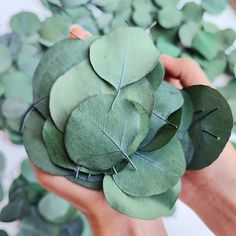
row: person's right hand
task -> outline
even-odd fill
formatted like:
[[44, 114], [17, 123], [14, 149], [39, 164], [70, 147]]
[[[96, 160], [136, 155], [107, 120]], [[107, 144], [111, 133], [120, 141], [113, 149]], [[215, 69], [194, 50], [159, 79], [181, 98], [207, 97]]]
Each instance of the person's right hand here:
[[[201, 170], [195, 171], [187, 171], [184, 177], [181, 196], [181, 200], [191, 207], [201, 218], [216, 235], [228, 236], [232, 236], [236, 235], [236, 152], [231, 143], [229, 141], [228, 143], [218, 159], [210, 166]], [[163, 63], [166, 71], [166, 80], [179, 88], [185, 88], [194, 85], [202, 84], [213, 87], [212, 85], [203, 71], [197, 63], [191, 59], [176, 59], [162, 54], [161, 59]]]

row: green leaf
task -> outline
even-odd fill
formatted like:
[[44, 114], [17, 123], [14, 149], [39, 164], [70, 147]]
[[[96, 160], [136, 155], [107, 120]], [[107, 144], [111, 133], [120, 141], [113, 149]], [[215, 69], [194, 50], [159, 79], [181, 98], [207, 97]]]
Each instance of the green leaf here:
[[212, 34], [218, 33], [219, 29], [215, 24], [208, 22], [204, 22], [203, 20], [202, 25], [202, 27], [204, 31], [210, 33], [214, 33]]
[[176, 7], [180, 0], [154, 0], [154, 1], [158, 6], [163, 7], [169, 6]]
[[207, 11], [212, 14], [216, 14], [216, 15], [220, 13], [226, 8], [228, 4], [228, 0], [216, 0], [218, 1], [212, 0], [202, 0], [202, 7]]
[[167, 6], [165, 7], [159, 11], [158, 16], [158, 21], [161, 26], [166, 29], [170, 29], [176, 27], [180, 25], [182, 20], [182, 12], [176, 8], [171, 6]]
[[79, 6], [83, 4], [88, 4], [86, 3], [90, 0], [60, 0], [62, 5], [64, 6], [62, 7], [69, 8], [74, 8]]
[[135, 107], [130, 101], [121, 99], [117, 101], [117, 102], [111, 111], [111, 104], [115, 97], [111, 95], [101, 95], [99, 96], [94, 96], [87, 99], [74, 110], [67, 123], [65, 137], [65, 145], [70, 158], [76, 163], [92, 170], [106, 170], [112, 167], [124, 159], [130, 160], [127, 153], [129, 147], [133, 142], [137, 134], [138, 130], [140, 116]]
[[0, 230], [0, 236], [9, 236], [4, 230]]
[[203, 8], [201, 6], [194, 2], [187, 2], [182, 9], [183, 17], [184, 21], [188, 22], [190, 21], [194, 22], [198, 22], [202, 20], [204, 12]]
[[10, 25], [13, 31], [19, 35], [25, 37], [29, 37], [35, 34], [39, 31], [41, 26], [40, 22], [38, 18], [34, 13], [30, 12], [20, 12], [11, 18]]
[[4, 192], [3, 187], [1, 181], [0, 184], [0, 202], [3, 200], [4, 196]]
[[144, 197], [156, 195], [165, 192], [176, 184], [182, 177], [184, 173], [186, 166], [183, 150], [181, 145], [177, 138], [173, 138], [170, 142], [163, 147], [158, 150], [150, 152], [145, 152], [139, 151], [135, 153], [132, 157], [133, 162], [137, 168], [137, 170], [133, 170], [129, 163], [123, 170], [121, 170], [118, 174], [114, 174], [113, 177], [114, 180], [121, 190], [127, 194], [137, 197]]
[[79, 216], [77, 217], [70, 222], [62, 226], [62, 228], [61, 228], [59, 233], [58, 236], [71, 236], [82, 235], [82, 233], [84, 228], [83, 223], [84, 223], [81, 218], [81, 216]]
[[162, 63], [159, 62], [157, 65], [146, 77], [152, 85], [153, 89], [156, 91], [159, 87], [161, 84], [163, 80], [165, 75], [165, 71], [163, 66]]
[[168, 215], [175, 203], [178, 197], [180, 190], [180, 182], [173, 188], [164, 193], [157, 195], [142, 198], [138, 197], [134, 197], [124, 193], [120, 188], [116, 185], [111, 176], [105, 176], [103, 183], [103, 188], [105, 196], [110, 206], [121, 213], [135, 218], [143, 219], [147, 220], [151, 220]]
[[176, 46], [172, 43], [168, 41], [164, 38], [161, 37], [157, 39], [156, 45], [159, 50], [162, 54], [166, 54], [171, 56], [174, 57], [178, 57], [181, 53], [181, 48], [180, 48]]
[[[181, 115], [181, 111], [171, 117], [168, 116], [180, 109], [184, 102], [184, 100], [180, 91], [170, 84], [166, 82], [163, 82], [156, 92], [155, 95], [155, 99], [156, 103], [151, 117], [151, 125], [150, 130], [148, 135], [142, 144], [142, 148], [148, 148], [148, 144], [151, 144], [151, 142], [155, 141], [153, 144], [157, 144], [155, 140], [155, 136], [157, 138], [159, 145], [164, 145], [165, 142], [170, 140], [170, 138], [174, 136], [178, 129], [177, 129], [180, 122]], [[166, 131], [166, 136], [162, 141], [162, 134], [158, 139], [160, 128], [164, 126], [164, 131]], [[167, 118], [171, 118], [175, 122], [174, 124]], [[156, 149], [154, 146], [152, 150]], [[165, 132], [162, 133], [165, 134]]]
[[90, 48], [90, 60], [93, 67], [97, 74], [116, 88], [117, 91], [119, 92], [121, 88], [127, 85], [137, 81], [144, 77], [147, 74], [154, 69], [155, 66], [158, 62], [159, 54], [154, 45], [151, 39], [148, 34], [140, 28], [130, 27], [119, 27], [112, 31], [106, 35], [100, 38], [93, 43]]
[[5, 166], [5, 156], [0, 150], [0, 172], [1, 174], [4, 170]]
[[195, 36], [198, 32], [199, 30], [199, 26], [194, 22], [188, 22], [186, 23], [180, 27], [179, 32], [179, 37], [181, 42], [183, 46], [187, 47], [191, 47], [192, 45], [193, 40]]
[[50, 223], [42, 218], [37, 209], [36, 208], [32, 208], [31, 210], [31, 214], [27, 217], [24, 218], [20, 223], [19, 227], [19, 231], [18, 235], [21, 236], [49, 236], [47, 235], [53, 236], [57, 236], [59, 231], [59, 227], [57, 225]]
[[32, 111], [28, 116], [28, 117], [25, 123], [23, 133], [23, 139], [25, 147], [29, 157], [34, 164], [35, 165], [43, 171], [50, 174], [55, 175], [60, 175], [64, 176], [70, 174], [70, 172], [65, 169], [56, 166], [52, 163], [50, 159], [44, 143], [43, 140], [42, 132], [44, 123], [44, 119], [40, 116], [38, 112], [34, 111]]
[[76, 170], [76, 164], [71, 161], [68, 156], [65, 149], [64, 142], [64, 135], [56, 128], [50, 118], [45, 123], [43, 127], [43, 132], [42, 132], [45, 145], [49, 155], [51, 161], [56, 165], [67, 169]]
[[192, 140], [195, 149], [192, 160], [188, 166], [188, 169], [194, 170], [203, 168], [208, 166], [217, 159], [220, 154], [225, 146], [231, 134], [231, 130], [233, 126], [232, 114], [229, 106], [225, 100], [220, 93], [213, 89], [207, 86], [199, 85], [195, 85], [197, 86], [192, 86], [186, 89], [185, 90], [191, 98], [193, 103], [195, 114], [194, 112], [193, 122], [189, 130], [190, 136]]
[[32, 167], [28, 159], [27, 159], [23, 161], [21, 165], [21, 171], [22, 177], [23, 175], [25, 179], [28, 179], [26, 180], [32, 183], [37, 183], [37, 181], [34, 171], [33, 172]]
[[34, 99], [35, 102], [42, 98], [48, 96], [53, 85], [56, 80], [67, 71], [71, 68], [85, 59], [87, 59], [88, 51], [90, 45], [93, 39], [85, 40], [78, 40], [66, 39], [51, 47], [45, 54], [35, 72], [34, 77], [33, 85]]
[[50, 112], [53, 120], [60, 131], [64, 132], [65, 126], [70, 115], [75, 108], [83, 101], [87, 98], [91, 96], [102, 94], [114, 94], [114, 90], [107, 85], [104, 81], [100, 79], [96, 73], [95, 73], [87, 60], [86, 60], [73, 67], [69, 70], [63, 75], [57, 79], [52, 88], [50, 94]]
[[236, 99], [230, 99], [227, 101], [231, 109], [233, 117], [234, 123], [236, 123]]
[[4, 72], [8, 69], [9, 69], [12, 63], [12, 61], [11, 54], [9, 50], [5, 45], [1, 44], [0, 45], [0, 74]]
[[66, 39], [69, 32], [69, 25], [64, 18], [60, 15], [55, 15], [53, 16], [48, 18], [43, 22], [39, 33], [40, 33], [41, 39], [42, 37], [41, 43], [45, 45], [50, 47], [51, 46], [55, 43], [63, 39]]
[[[124, 98], [135, 102], [138, 103], [145, 109], [150, 117], [153, 110], [154, 102], [154, 92], [152, 87], [148, 80], [145, 78], [142, 79], [121, 89], [120, 96], [120, 98]], [[156, 83], [155, 85], [157, 86], [157, 83], [160, 81], [155, 81], [152, 83]], [[159, 80], [158, 76], [154, 79]]]
[[39, 205], [39, 211], [42, 216], [48, 221], [54, 223], [61, 224], [66, 222], [74, 216], [76, 210], [73, 208], [72, 207], [69, 202], [66, 201], [56, 195], [51, 193], [48, 193], [40, 200]]
[[29, 204], [30, 203], [26, 200], [28, 199], [18, 199], [20, 200], [10, 201], [8, 204], [8, 205], [3, 208], [0, 213], [0, 221], [5, 222], [10, 222], [21, 219], [23, 217], [28, 215], [30, 211]]
[[217, 37], [220, 42], [220, 47], [223, 49], [221, 50], [225, 50], [231, 46], [234, 42], [236, 38], [236, 34], [235, 30], [229, 28], [227, 29], [221, 30], [216, 33]]
[[199, 32], [194, 38], [192, 44], [192, 48], [196, 50], [198, 52], [204, 57], [209, 60], [211, 60], [216, 57], [219, 51], [219, 42], [216, 36], [213, 34], [205, 32]]

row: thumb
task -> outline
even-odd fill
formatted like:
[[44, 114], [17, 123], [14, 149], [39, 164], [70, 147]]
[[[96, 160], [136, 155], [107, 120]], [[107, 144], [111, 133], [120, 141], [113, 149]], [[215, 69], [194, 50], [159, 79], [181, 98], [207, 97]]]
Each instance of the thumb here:
[[185, 58], [179, 59], [173, 58], [166, 55], [161, 55], [161, 57], [160, 58], [163, 64], [166, 71], [166, 76], [170, 78], [173, 78], [179, 80], [181, 84], [184, 88], [190, 86], [202, 84], [203, 85], [212, 86], [212, 85], [207, 78], [206, 74], [203, 71], [200, 67], [194, 60]]

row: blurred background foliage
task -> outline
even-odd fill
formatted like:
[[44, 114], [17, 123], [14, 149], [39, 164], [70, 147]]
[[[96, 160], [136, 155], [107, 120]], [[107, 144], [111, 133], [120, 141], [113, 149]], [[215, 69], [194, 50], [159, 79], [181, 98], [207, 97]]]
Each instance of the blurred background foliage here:
[[[32, 105], [32, 88], [34, 71], [43, 55], [50, 46], [67, 37], [71, 25], [78, 24], [94, 35], [101, 35], [118, 26], [126, 25], [142, 27], [151, 33], [153, 40], [160, 52], [174, 57], [185, 58], [192, 58], [197, 61], [209, 78], [224, 96], [231, 107], [235, 122], [234, 130], [236, 133], [236, 51], [235, 47], [236, 31], [230, 28], [221, 28], [203, 19], [205, 14], [219, 15], [229, 4], [227, 0], [203, 0], [197, 3], [191, 1], [183, 5], [180, 0], [41, 0], [43, 5], [51, 11], [51, 16], [42, 21], [33, 12], [21, 12], [13, 16], [10, 21], [11, 32], [0, 36], [0, 130], [3, 130], [14, 144], [22, 144], [21, 127], [23, 118]], [[18, 235], [24, 236], [69, 235], [89, 235], [90, 231], [86, 219], [70, 205], [54, 195], [45, 191], [37, 182], [28, 161], [23, 161], [20, 176], [12, 183], [8, 193], [9, 203], [1, 210], [0, 221], [5, 222], [20, 221]], [[7, 193], [3, 188], [1, 180], [4, 174], [4, 155], [0, 152], [0, 202]], [[0, 236], [7, 234], [0, 230]], [[235, 134], [231, 140], [235, 141]]]

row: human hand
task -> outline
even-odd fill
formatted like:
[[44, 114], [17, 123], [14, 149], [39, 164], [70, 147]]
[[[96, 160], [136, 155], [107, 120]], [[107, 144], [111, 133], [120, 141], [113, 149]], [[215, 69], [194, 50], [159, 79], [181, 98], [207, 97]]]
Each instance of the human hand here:
[[[55, 176], [50, 175], [33, 166], [37, 178], [43, 187], [52, 192], [58, 195], [68, 201], [81, 211], [87, 218], [90, 224], [92, 229], [93, 235], [98, 236], [105, 236], [109, 235], [118, 236], [128, 236], [132, 235], [139, 236], [166, 235], [166, 232], [162, 220], [156, 220], [148, 221], [131, 218], [116, 211], [109, 206], [105, 198], [103, 191], [97, 191], [85, 188], [85, 187], [75, 184], [63, 177]], [[80, 39], [82, 40], [91, 37], [91, 34], [79, 26], [75, 26], [71, 28], [69, 38], [74, 39]]]
[[[191, 207], [202, 219], [216, 235], [228, 236], [236, 235], [236, 177], [235, 173], [236, 163], [236, 152], [229, 141], [218, 159], [210, 166], [201, 170], [195, 171], [186, 171], [183, 181], [182, 191], [180, 196], [181, 200]], [[185, 88], [194, 85], [202, 84], [213, 87], [200, 67], [196, 62], [190, 59], [176, 59], [162, 54], [161, 59], [164, 65], [166, 72], [166, 80], [179, 88]]]

